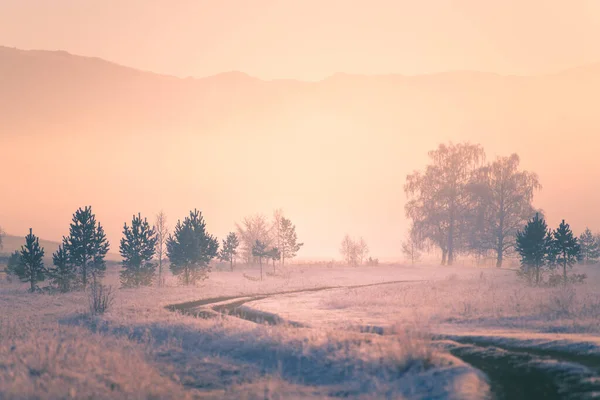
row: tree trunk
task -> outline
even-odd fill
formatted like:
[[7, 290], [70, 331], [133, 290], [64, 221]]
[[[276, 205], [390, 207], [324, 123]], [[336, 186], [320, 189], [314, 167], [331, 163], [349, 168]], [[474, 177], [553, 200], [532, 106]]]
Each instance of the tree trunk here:
[[84, 261], [82, 267], [82, 282], [84, 290], [86, 289], [87, 285], [87, 264], [84, 257]]
[[447, 251], [446, 249], [442, 249], [442, 258], [441, 265], [446, 265], [447, 259]]
[[159, 268], [158, 281], [158, 285], [159, 287], [162, 286], [162, 253], [159, 257]]
[[273, 271], [274, 275], [276, 271], [275, 264], [275, 260], [277, 259], [273, 258]]
[[567, 283], [567, 271], [566, 273], [567, 264], [566, 251], [563, 251], [563, 282], [565, 286]]
[[262, 258], [259, 258], [260, 269], [260, 273], [261, 281], [263, 280], [263, 273], [262, 262]]
[[455, 221], [451, 220], [449, 228], [448, 236], [447, 261], [447, 265], [452, 265], [454, 260], [454, 247], [453, 249], [454, 241], [454, 222]]
[[31, 289], [30, 289], [32, 293], [35, 292], [35, 282], [34, 275], [33, 273], [31, 274], [30, 283]]
[[233, 254], [231, 254], [230, 259], [230, 268], [233, 273]]

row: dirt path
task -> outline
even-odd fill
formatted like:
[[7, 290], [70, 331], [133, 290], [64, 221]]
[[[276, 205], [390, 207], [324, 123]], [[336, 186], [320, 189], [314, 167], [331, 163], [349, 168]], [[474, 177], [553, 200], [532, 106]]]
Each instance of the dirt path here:
[[[579, 399], [600, 397], [600, 355], [578, 355], [563, 351], [542, 350], [538, 348], [512, 347], [485, 342], [479, 342], [470, 337], [436, 335], [433, 345], [440, 347], [485, 373], [488, 377], [494, 398], [515, 400], [540, 398], [547, 399]], [[379, 283], [362, 285], [312, 288], [261, 294], [212, 298], [167, 306], [170, 310], [177, 311], [204, 318], [216, 317], [220, 315], [229, 315], [257, 323], [276, 324], [284, 323], [293, 326], [306, 326], [298, 322], [286, 320], [275, 314], [257, 310], [246, 306], [247, 303], [275, 296], [296, 293], [308, 293], [329, 290], [356, 288], [403, 283], [419, 282], [421, 281], [391, 281]], [[380, 327], [363, 327], [359, 329], [364, 333], [386, 335], [385, 329]]]

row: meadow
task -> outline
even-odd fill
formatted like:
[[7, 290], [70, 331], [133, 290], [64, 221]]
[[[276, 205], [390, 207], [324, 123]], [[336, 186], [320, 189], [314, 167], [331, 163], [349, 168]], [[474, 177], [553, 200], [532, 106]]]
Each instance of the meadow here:
[[[113, 306], [103, 315], [90, 315], [85, 292], [61, 294], [27, 293], [27, 284], [0, 282], [0, 397], [10, 399], [67, 398], [180, 398], [243, 398], [252, 399], [315, 398], [441, 398], [474, 399], [490, 397], [490, 381], [485, 374], [454, 355], [439, 341], [439, 335], [494, 334], [494, 339], [547, 333], [586, 336], [588, 345], [600, 331], [600, 270], [587, 266], [588, 283], [564, 288], [529, 288], [518, 281], [514, 270], [466, 266], [408, 265], [388, 265], [355, 267], [322, 265], [290, 265], [261, 281], [247, 278], [259, 276], [257, 267], [236, 267], [235, 271], [214, 270], [208, 279], [193, 287], [179, 286], [176, 278], [168, 275], [165, 286], [116, 290]], [[167, 306], [204, 299], [263, 295], [294, 291], [299, 292], [267, 296], [241, 305], [249, 309], [276, 314], [284, 321], [276, 325], [260, 324], [231, 315], [203, 318], [169, 310]], [[118, 288], [118, 270], [110, 266], [103, 283]]]

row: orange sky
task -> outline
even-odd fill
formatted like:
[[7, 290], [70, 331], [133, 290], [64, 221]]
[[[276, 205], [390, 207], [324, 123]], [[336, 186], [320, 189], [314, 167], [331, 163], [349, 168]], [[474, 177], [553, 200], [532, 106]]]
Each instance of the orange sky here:
[[229, 70], [240, 70], [262, 78], [294, 78], [315, 80], [339, 71], [355, 73], [403, 73], [410, 74], [457, 69], [472, 69], [514, 74], [537, 74], [600, 61], [600, 0], [513, 0], [493, 1], [471, 0], [248, 0], [1, 0], [0, 5], [0, 44], [26, 49], [58, 49], [106, 59], [137, 68], [181, 76], [205, 76]]
[[[404, 220], [402, 188], [406, 174], [425, 165], [427, 152], [442, 142], [468, 140], [484, 144], [489, 157], [519, 152], [524, 167], [539, 173], [545, 188], [535, 202], [549, 211], [551, 224], [566, 217], [578, 232], [587, 224], [598, 230], [600, 219], [596, 211], [600, 193], [587, 183], [600, 180], [600, 163], [596, 155], [600, 122], [596, 108], [599, 89], [562, 78], [533, 79], [521, 87], [519, 81], [478, 80], [477, 74], [416, 81], [411, 85], [390, 91], [387, 84], [378, 86], [359, 100], [360, 93], [336, 96], [336, 89], [361, 85], [322, 81], [314, 92], [297, 86], [285, 101], [253, 99], [252, 88], [237, 100], [235, 87], [210, 94], [210, 103], [187, 102], [186, 93], [153, 76], [121, 82], [120, 75], [99, 63], [93, 71], [117, 86], [91, 85], [86, 63], [75, 63], [85, 72], [73, 78], [61, 69], [61, 56], [55, 64], [38, 64], [40, 83], [27, 78], [12, 86], [5, 80], [14, 97], [0, 99], [0, 145], [7, 170], [2, 182], [11, 189], [0, 196], [0, 223], [9, 233], [20, 234], [31, 226], [44, 238], [58, 240], [66, 232], [71, 214], [77, 207], [92, 204], [106, 227], [115, 253], [123, 222], [139, 211], [150, 217], [163, 207], [173, 223], [197, 206], [205, 213], [211, 231], [223, 238], [243, 216], [282, 207], [297, 225], [300, 238], [307, 243], [303, 256], [336, 257], [343, 233], [366, 236], [376, 257], [400, 257], [399, 243], [409, 224]], [[236, 69], [265, 79], [280, 78], [319, 80], [338, 71], [367, 74], [392, 73], [416, 74], [461, 69], [535, 75], [600, 62], [600, 1], [526, 1], [440, 0], [436, 1], [332, 0], [214, 0], [0, 0], [0, 45], [28, 49], [58, 49], [108, 60], [130, 67], [179, 76], [205, 76]], [[214, 125], [205, 126], [195, 118], [196, 109], [240, 101], [235, 115], [216, 116]], [[162, 160], [152, 173], [143, 173], [147, 155]], [[559, 151], [565, 151], [566, 168], [554, 162]], [[574, 134], [587, 145], [565, 145]], [[2, 121], [14, 121], [15, 130], [3, 129]], [[567, 191], [578, 191], [567, 202], [562, 196]], [[101, 105], [77, 109], [80, 104]], [[92, 149], [91, 155], [77, 150]]]

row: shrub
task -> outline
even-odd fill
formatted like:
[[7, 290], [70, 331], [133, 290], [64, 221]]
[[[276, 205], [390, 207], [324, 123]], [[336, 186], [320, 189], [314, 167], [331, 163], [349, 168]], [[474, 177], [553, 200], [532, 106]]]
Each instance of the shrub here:
[[113, 291], [111, 286], [105, 286], [99, 283], [93, 283], [90, 287], [88, 298], [90, 314], [95, 315], [102, 314], [110, 308], [114, 301], [115, 294]]

